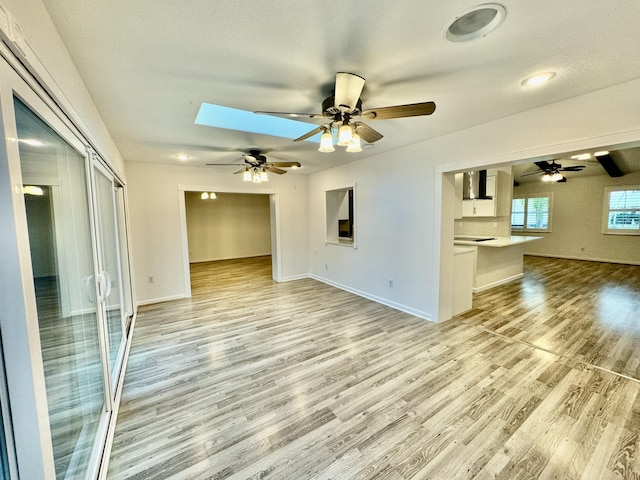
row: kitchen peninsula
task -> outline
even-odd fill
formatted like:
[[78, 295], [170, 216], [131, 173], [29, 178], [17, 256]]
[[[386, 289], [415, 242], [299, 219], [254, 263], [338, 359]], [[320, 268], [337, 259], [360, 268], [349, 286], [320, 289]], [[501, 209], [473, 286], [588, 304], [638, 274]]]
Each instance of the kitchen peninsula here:
[[465, 235], [465, 236], [454, 236], [454, 244], [469, 247], [474, 250], [473, 289], [474, 294], [523, 277], [524, 243], [542, 239], [544, 237], [526, 236], [498, 236], [494, 237]]

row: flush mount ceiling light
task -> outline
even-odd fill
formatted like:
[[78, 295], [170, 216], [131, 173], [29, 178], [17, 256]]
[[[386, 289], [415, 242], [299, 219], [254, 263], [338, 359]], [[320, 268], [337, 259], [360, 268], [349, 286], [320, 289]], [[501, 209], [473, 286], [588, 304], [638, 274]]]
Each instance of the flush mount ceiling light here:
[[527, 87], [533, 87], [541, 85], [547, 82], [556, 76], [556, 73], [550, 71], [548, 72], [541, 72], [526, 78], [521, 82], [521, 85]]
[[485, 36], [497, 28], [504, 20], [506, 16], [506, 10], [501, 4], [483, 4], [474, 7], [463, 14], [457, 17], [450, 23], [445, 32], [445, 38], [452, 42], [465, 42], [480, 38]]
[[189, 160], [192, 157], [186, 154], [180, 153], [172, 156], [178, 160], [183, 161]]

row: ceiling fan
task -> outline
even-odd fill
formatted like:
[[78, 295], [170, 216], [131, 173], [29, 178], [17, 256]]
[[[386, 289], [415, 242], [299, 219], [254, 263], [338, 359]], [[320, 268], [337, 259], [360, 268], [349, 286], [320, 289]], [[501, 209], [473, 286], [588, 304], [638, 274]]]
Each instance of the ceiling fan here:
[[332, 137], [332, 129], [338, 129], [338, 145], [347, 146], [347, 152], [361, 151], [360, 138], [369, 143], [373, 143], [383, 138], [382, 134], [360, 121], [353, 121], [354, 117], [369, 120], [382, 120], [407, 117], [429, 115], [435, 111], [436, 106], [434, 102], [424, 102], [363, 110], [360, 96], [364, 87], [365, 78], [351, 73], [340, 72], [336, 74], [334, 93], [322, 101], [322, 113], [313, 114], [258, 111], [253, 113], [302, 118], [317, 119], [325, 120], [324, 124], [297, 138], [293, 141], [303, 141], [323, 131], [319, 151], [324, 152], [334, 151]]
[[553, 160], [550, 164], [548, 161], [538, 161], [534, 162], [539, 169], [540, 170], [522, 175], [522, 177], [531, 175], [542, 174], [542, 180], [548, 182], [566, 182], [567, 180], [560, 172], [570, 171], [571, 172], [575, 172], [583, 170], [587, 165], [580, 165], [564, 167]]
[[268, 172], [274, 173], [280, 175], [288, 172], [282, 168], [298, 168], [302, 165], [298, 162], [268, 162], [266, 156], [262, 154], [260, 150], [253, 149], [247, 154], [243, 154], [244, 165], [236, 163], [207, 163], [208, 166], [244, 166], [233, 174], [243, 174], [243, 180], [258, 183], [268, 181]]

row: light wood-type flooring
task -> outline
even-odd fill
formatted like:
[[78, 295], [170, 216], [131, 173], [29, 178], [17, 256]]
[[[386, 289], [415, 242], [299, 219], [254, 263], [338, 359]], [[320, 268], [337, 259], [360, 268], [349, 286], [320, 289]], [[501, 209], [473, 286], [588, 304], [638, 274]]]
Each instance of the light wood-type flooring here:
[[192, 268], [193, 298], [143, 307], [139, 311], [111, 458], [108, 479], [406, 479], [636, 479], [640, 478], [640, 287], [640, 267], [526, 257], [524, 279], [474, 296], [474, 310], [441, 324], [426, 321], [309, 279], [277, 284], [270, 279], [270, 257], [196, 264]]

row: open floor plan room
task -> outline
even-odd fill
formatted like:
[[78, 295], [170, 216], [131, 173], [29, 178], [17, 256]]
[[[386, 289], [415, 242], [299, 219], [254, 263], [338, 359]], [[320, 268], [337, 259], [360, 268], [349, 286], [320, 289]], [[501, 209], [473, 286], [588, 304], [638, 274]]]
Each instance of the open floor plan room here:
[[525, 278], [474, 296], [474, 309], [443, 324], [431, 323], [310, 279], [281, 283], [271, 281], [271, 257], [192, 264], [193, 298], [140, 307], [123, 393], [108, 478], [126, 479], [326, 479], [581, 478], [588, 479], [639, 478], [640, 466], [640, 267], [525, 256]]

